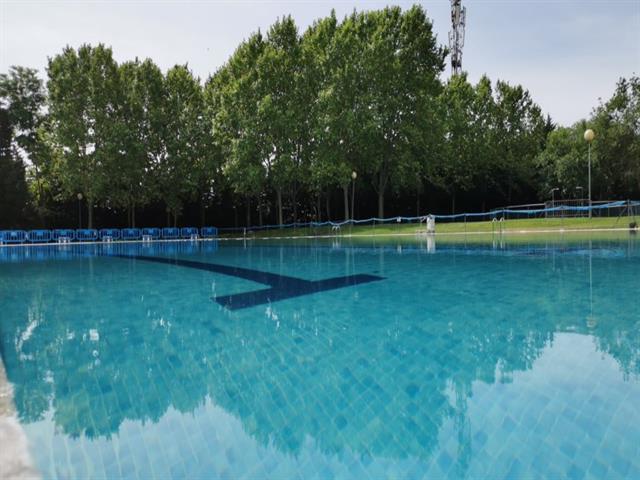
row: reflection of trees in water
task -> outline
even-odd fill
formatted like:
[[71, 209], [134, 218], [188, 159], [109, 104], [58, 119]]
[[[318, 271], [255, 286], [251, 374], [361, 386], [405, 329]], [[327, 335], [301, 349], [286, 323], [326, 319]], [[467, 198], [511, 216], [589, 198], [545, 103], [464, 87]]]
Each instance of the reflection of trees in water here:
[[626, 380], [631, 377], [640, 378], [640, 313], [638, 313], [638, 305], [630, 305], [635, 310], [627, 311], [621, 311], [619, 317], [613, 322], [606, 321], [609, 319], [593, 320], [594, 325], [589, 330], [594, 335], [596, 343], [598, 349], [614, 358], [619, 365], [622, 372]]
[[[223, 332], [215, 328], [209, 311], [186, 318], [174, 297], [166, 297], [146, 285], [127, 284], [128, 273], [90, 262], [83, 264], [86, 281], [74, 290], [56, 287], [68, 280], [63, 271], [50, 271], [37, 277], [34, 283], [12, 285], [16, 298], [26, 298], [22, 304], [12, 300], [7, 322], [2, 324], [2, 348], [10, 379], [19, 379], [14, 396], [23, 422], [39, 421], [50, 408], [57, 428], [70, 436], [107, 437], [116, 432], [125, 419], [157, 422], [171, 405], [180, 412], [192, 412], [209, 398], [242, 421], [245, 430], [263, 445], [275, 445], [280, 451], [298, 453], [309, 436], [324, 453], [337, 454], [347, 448], [360, 454], [391, 458], [428, 457], [438, 443], [438, 433], [446, 421], [452, 421], [458, 433], [457, 468], [466, 471], [472, 452], [467, 404], [474, 382], [508, 382], [514, 372], [529, 370], [558, 328], [586, 332], [583, 326], [556, 322], [556, 300], [574, 295], [573, 283], [564, 284], [557, 297], [547, 299], [531, 313], [527, 313], [528, 299], [509, 299], [496, 292], [492, 296], [493, 310], [483, 310], [487, 299], [471, 297], [465, 305], [452, 305], [428, 322], [398, 321], [393, 324], [373, 321], [364, 329], [314, 319], [314, 311], [299, 312], [299, 319], [287, 321], [288, 330], [275, 331], [273, 321], [226, 321]], [[618, 324], [594, 328], [600, 348], [615, 357], [624, 371], [637, 371], [639, 340], [637, 326], [622, 331]], [[502, 315], [500, 306], [507, 301], [521, 307], [522, 317], [516, 321]], [[120, 314], [129, 319], [124, 327], [103, 309], [112, 304], [123, 304]], [[17, 348], [19, 339], [31, 321], [38, 321], [29, 338]], [[100, 339], [91, 339], [90, 329], [97, 328]], [[161, 273], [165, 266], [146, 266]], [[525, 277], [521, 281], [525, 291], [530, 280]], [[145, 303], [135, 304], [141, 295], [146, 295]], [[110, 284], [106, 294], [101, 285]]]

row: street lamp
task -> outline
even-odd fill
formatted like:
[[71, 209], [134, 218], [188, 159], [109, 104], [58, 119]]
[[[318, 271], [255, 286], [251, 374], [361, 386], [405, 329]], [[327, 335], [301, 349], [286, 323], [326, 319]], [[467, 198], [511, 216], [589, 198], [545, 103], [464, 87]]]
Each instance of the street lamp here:
[[354, 201], [355, 195], [355, 183], [357, 176], [357, 172], [353, 170], [351, 175], [352, 181], [352, 203], [351, 201], [352, 207], [351, 216], [352, 222], [355, 218], [355, 205]]
[[580, 206], [583, 206], [583, 201], [584, 188], [581, 186], [577, 186], [575, 189], [577, 192], [579, 189], [580, 193], [576, 195], [578, 195], [578, 199], [580, 199]]
[[559, 189], [558, 187], [554, 187], [556, 188], [552, 188], [550, 191], [552, 198], [552, 208], [556, 207], [555, 206], [555, 192], [560, 190]]
[[77, 194], [78, 204], [78, 227], [80, 230], [81, 226], [81, 202], [83, 198], [82, 192]]
[[586, 142], [587, 140], [588, 146], [588, 191], [589, 213], [589, 218], [592, 218], [592, 201], [591, 178], [591, 161], [590, 156], [591, 144], [595, 136], [593, 129], [587, 129], [584, 133], [584, 138]]

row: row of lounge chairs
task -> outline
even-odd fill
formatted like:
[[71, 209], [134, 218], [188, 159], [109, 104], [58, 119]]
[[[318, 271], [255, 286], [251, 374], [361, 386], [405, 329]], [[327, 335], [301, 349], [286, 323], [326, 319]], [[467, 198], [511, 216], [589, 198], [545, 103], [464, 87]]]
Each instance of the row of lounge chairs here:
[[204, 227], [200, 229], [193, 227], [176, 228], [172, 227], [154, 228], [94, 229], [77, 229], [31, 230], [27, 231], [21, 230], [8, 230], [0, 231], [0, 243], [12, 244], [25, 243], [47, 243], [51, 242], [68, 243], [75, 241], [81, 242], [112, 241], [142, 241], [190, 239], [194, 240], [199, 238], [210, 239], [217, 237], [218, 231], [216, 227]]

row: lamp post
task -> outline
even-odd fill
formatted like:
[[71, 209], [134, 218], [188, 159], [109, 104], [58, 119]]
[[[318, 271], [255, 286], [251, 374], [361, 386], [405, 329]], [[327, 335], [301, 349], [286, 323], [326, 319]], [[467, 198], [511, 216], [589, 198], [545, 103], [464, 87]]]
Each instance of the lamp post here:
[[556, 187], [550, 190], [550, 192], [552, 196], [552, 208], [556, 207], [555, 206], [555, 192], [560, 190], [558, 189], [560, 188]]
[[591, 178], [591, 161], [590, 156], [591, 144], [595, 136], [594, 131], [588, 128], [584, 133], [584, 138], [586, 142], [587, 140], [588, 146], [588, 194], [589, 214], [589, 218], [592, 218], [592, 201]]
[[575, 189], [577, 192], [579, 189], [580, 193], [576, 195], [578, 195], [578, 199], [580, 199], [580, 206], [583, 206], [583, 200], [584, 188], [581, 186], [577, 186]]
[[81, 202], [83, 198], [82, 192], [77, 194], [78, 204], [78, 227], [80, 230], [81, 226]]
[[352, 200], [351, 205], [352, 203], [351, 215], [352, 223], [355, 218], [355, 205], [354, 201], [355, 195], [355, 183], [357, 176], [357, 172], [353, 170], [351, 175], [352, 181]]

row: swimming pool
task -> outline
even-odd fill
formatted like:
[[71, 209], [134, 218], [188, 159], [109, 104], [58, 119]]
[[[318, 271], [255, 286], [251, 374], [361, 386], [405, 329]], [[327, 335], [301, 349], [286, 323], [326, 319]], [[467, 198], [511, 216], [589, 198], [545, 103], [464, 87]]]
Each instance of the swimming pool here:
[[505, 477], [640, 478], [640, 241], [631, 235], [620, 239], [511, 242], [473, 240], [453, 243], [421, 239], [383, 241], [213, 242], [0, 248], [0, 348], [9, 380], [13, 383], [16, 409], [35, 462], [45, 478], [125, 477], [130, 478], [501, 478]]

